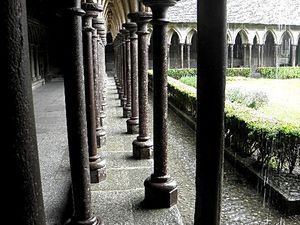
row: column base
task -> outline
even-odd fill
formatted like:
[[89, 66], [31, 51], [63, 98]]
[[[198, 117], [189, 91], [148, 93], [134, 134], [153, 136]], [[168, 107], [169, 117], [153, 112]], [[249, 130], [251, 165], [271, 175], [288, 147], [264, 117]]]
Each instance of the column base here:
[[103, 101], [101, 105], [102, 110], [105, 111], [107, 107], [107, 102], [103, 100]]
[[123, 118], [130, 118], [131, 116], [131, 107], [129, 106], [130, 107], [126, 106], [124, 107], [123, 108]]
[[130, 119], [126, 121], [127, 125], [127, 133], [130, 134], [138, 134], [139, 132], [139, 122], [138, 117], [131, 117]]
[[149, 139], [151, 138], [146, 138], [145, 141], [139, 140], [139, 138], [138, 138], [132, 142], [133, 147], [133, 157], [136, 159], [150, 159], [152, 154], [153, 144], [152, 140]]
[[73, 217], [66, 222], [65, 225], [104, 225], [104, 224], [100, 218], [99, 217], [95, 217], [95, 216], [83, 221], [81, 220], [79, 221], [75, 216]]
[[119, 90], [118, 88], [119, 99], [122, 100], [124, 94], [123, 93], [122, 88], [120, 88]]
[[[100, 111], [100, 122], [102, 125], [102, 127], [104, 126], [106, 115], [104, 111]], [[102, 128], [102, 129], [103, 129], [104, 128]]]
[[91, 157], [89, 158], [90, 172], [91, 183], [98, 183], [106, 179], [106, 160], [101, 158], [99, 155], [95, 155], [97, 156]]
[[106, 133], [104, 129], [101, 129], [96, 131], [97, 147], [99, 148], [103, 147], [106, 143]]
[[177, 204], [177, 199], [178, 191], [176, 181], [173, 179], [168, 175], [167, 175], [163, 177], [156, 177], [155, 178], [153, 174], [148, 178], [146, 179], [144, 183], [145, 189], [145, 196], [144, 203], [147, 208], [169, 208], [174, 205]]

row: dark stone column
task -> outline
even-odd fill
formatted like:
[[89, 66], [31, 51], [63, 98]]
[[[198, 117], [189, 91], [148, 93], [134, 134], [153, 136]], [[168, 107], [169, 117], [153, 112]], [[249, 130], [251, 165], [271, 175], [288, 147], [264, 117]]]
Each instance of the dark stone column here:
[[29, 49], [30, 51], [30, 59], [31, 75], [33, 83], [35, 80], [36, 82], [35, 67], [34, 52], [34, 48], [33, 44], [31, 44]]
[[149, 132], [149, 121], [148, 98], [148, 39], [149, 33], [147, 30], [147, 26], [149, 22], [152, 17], [152, 13], [141, 12], [131, 14], [131, 18], [137, 22], [138, 28], [137, 35], [138, 33], [138, 95], [139, 117], [139, 135], [136, 140], [133, 141], [133, 157], [137, 159], [148, 159], [151, 157], [151, 153], [153, 145]]
[[97, 183], [106, 178], [106, 168], [105, 161], [101, 159], [97, 152], [96, 126], [96, 116], [94, 80], [93, 55], [92, 36], [92, 32], [94, 29], [92, 26], [92, 19], [97, 17], [100, 10], [99, 5], [95, 3], [82, 3], [82, 9], [86, 10], [86, 15], [84, 16], [83, 39], [84, 72], [85, 82], [86, 111], [87, 126], [88, 146], [90, 167], [91, 183]]
[[184, 43], [180, 43], [180, 68], [184, 68]]
[[[131, 97], [132, 95], [131, 102], [131, 116], [129, 120], [127, 120], [127, 133], [132, 134], [138, 134], [139, 132], [138, 107], [138, 75], [137, 54], [137, 37], [136, 30], [137, 32], [137, 27], [136, 23], [128, 23], [127, 27], [130, 32], [130, 45], [131, 51], [130, 49], [131, 61]], [[130, 13], [128, 16], [131, 19]], [[132, 21], [134, 21], [134, 18], [132, 18]]]
[[233, 55], [234, 57], [233, 53], [233, 49], [234, 45], [233, 44], [229, 44], [230, 54], [230, 68], [233, 68], [234, 64], [233, 65], [234, 61], [233, 63], [234, 58]]
[[123, 107], [123, 117], [125, 118], [129, 118], [131, 115], [131, 58], [130, 39], [130, 33], [128, 27], [129, 25], [130, 27], [130, 23], [127, 23], [123, 24], [123, 26], [126, 30], [125, 35], [125, 58], [126, 76], [126, 103]]
[[81, 17], [85, 14], [81, 7], [81, 0], [68, 0], [67, 3], [68, 6], [67, 13], [64, 20], [65, 24], [63, 37], [65, 38], [64, 45], [64, 74], [65, 96], [67, 120], [68, 138], [70, 161], [72, 181], [72, 187], [74, 211], [72, 218], [66, 224], [79, 225], [81, 224], [90, 225], [102, 224], [100, 219], [92, 215], [91, 208], [90, 175], [90, 168], [88, 155], [87, 134], [86, 112], [84, 88], [83, 54], [82, 49], [82, 21]]
[[2, 111], [4, 111], [3, 119], [5, 120], [2, 139], [2, 164], [4, 160], [9, 167], [2, 171], [2, 178], [3, 186], [1, 203], [3, 216], [2, 224], [42, 225], [46, 225], [43, 201], [39, 163], [32, 94], [29, 55], [26, 4], [26, 0], [4, 0], [0, 2], [1, 15], [0, 13], [0, 53], [2, 66], [1, 70], [2, 78], [1, 83], [2, 99], [4, 99]]
[[122, 51], [121, 49], [122, 55], [121, 59], [122, 61], [122, 85], [123, 95], [121, 99], [121, 106], [124, 107], [126, 106], [127, 96], [127, 82], [126, 59], [126, 41], [127, 31], [124, 29], [120, 29], [120, 31], [122, 35], [122, 46], [121, 44]]
[[213, 1], [209, 0], [203, 0], [198, 2], [197, 22], [198, 30], [197, 54], [198, 52], [197, 69], [198, 73], [197, 80], [197, 131], [196, 136], [197, 140], [196, 149], [196, 207], [194, 224], [220, 225], [221, 194], [223, 177], [224, 132], [224, 114], [226, 59], [226, 33], [227, 27], [226, 18], [226, 0]]
[[99, 127], [97, 127], [97, 146], [100, 147], [104, 146], [106, 143], [106, 132], [104, 126], [104, 120], [106, 116], [104, 112], [104, 108], [106, 105], [106, 101], [105, 103], [103, 95], [104, 85], [104, 73], [105, 73], [103, 65], [105, 63], [104, 54], [104, 46], [102, 40], [101, 35], [103, 35], [103, 30], [105, 30], [103, 20], [99, 18], [94, 18], [93, 21], [93, 25], [97, 30], [99, 37], [97, 41], [98, 51], [98, 66], [97, 64], [99, 76], [99, 81], [98, 85], [99, 85], [98, 93], [99, 99], [98, 97], [99, 105], [99, 111], [97, 112], [100, 119], [99, 123], [100, 121]]
[[35, 63], [36, 79], [37, 80], [41, 79], [39, 64], [39, 50], [37, 45], [35, 45], [34, 48], [35, 62], [33, 63]]
[[190, 50], [191, 44], [187, 44], [186, 47], [187, 45], [187, 68], [190, 68], [191, 62], [190, 54]]
[[151, 7], [153, 15], [152, 25], [153, 23], [153, 91], [154, 141], [154, 173], [144, 181], [145, 189], [145, 203], [148, 207], [159, 208], [163, 208], [170, 207], [177, 203], [177, 186], [176, 182], [167, 172], [167, 144], [168, 140], [167, 135], [167, 108], [168, 104], [167, 85], [167, 27], [168, 21], [166, 17], [166, 14], [168, 7], [175, 5], [177, 1], [175, 0], [163, 0], [159, 1], [155, 0], [143, 0], [144, 4]]

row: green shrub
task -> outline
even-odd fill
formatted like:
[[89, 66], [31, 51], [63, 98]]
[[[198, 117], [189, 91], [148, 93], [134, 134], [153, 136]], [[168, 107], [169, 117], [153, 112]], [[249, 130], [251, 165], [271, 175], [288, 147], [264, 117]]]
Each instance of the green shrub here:
[[239, 76], [244, 77], [250, 77], [251, 75], [251, 69], [249, 68], [227, 68], [226, 71], [226, 76], [229, 77], [235, 77]]
[[257, 67], [257, 72], [260, 73], [263, 78], [278, 79], [285, 79], [300, 78], [300, 67], [259, 67], [258, 69]]
[[178, 80], [182, 77], [189, 76], [196, 76], [197, 74], [197, 69], [193, 68], [194, 69], [169, 69], [168, 72], [168, 76]]
[[[300, 161], [300, 127], [298, 123], [293, 124], [279, 121], [271, 117], [267, 117], [258, 111], [235, 102], [226, 101], [224, 123], [225, 121], [225, 140], [226, 146], [231, 148], [236, 153], [243, 157], [254, 157], [262, 166], [272, 168], [277, 167], [278, 172], [287, 167], [290, 174], [292, 173], [295, 167], [296, 163]], [[175, 79], [168, 77], [168, 94], [169, 100], [173, 102], [177, 106], [186, 113], [191, 115], [196, 119], [196, 107], [197, 103], [196, 98], [196, 89], [185, 84]], [[149, 73], [149, 83], [151, 84], [152, 75]]]
[[246, 91], [245, 90], [241, 90], [241, 88], [233, 88], [229, 89], [226, 89], [226, 99], [232, 102], [239, 103], [244, 105], [250, 108], [258, 109], [258, 108], [263, 106], [267, 104], [268, 102], [268, 98], [265, 92], [259, 91], [250, 90]]

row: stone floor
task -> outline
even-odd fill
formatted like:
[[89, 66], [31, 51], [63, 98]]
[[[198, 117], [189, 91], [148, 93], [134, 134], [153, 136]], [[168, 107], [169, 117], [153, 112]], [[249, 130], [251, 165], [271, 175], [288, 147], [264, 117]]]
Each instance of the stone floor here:
[[[97, 184], [92, 184], [92, 189], [93, 212], [104, 220], [105, 224], [118, 225], [171, 224], [169, 225], [183, 224], [192, 225], [193, 221], [195, 193], [194, 181], [195, 177], [195, 132], [186, 125], [171, 111], [169, 112], [168, 127], [169, 149], [169, 162], [168, 166], [170, 175], [177, 181], [179, 188], [178, 204], [170, 209], [158, 210], [147, 210], [140, 207], [144, 194], [143, 182], [152, 172], [153, 160], [132, 160], [132, 142], [137, 135], [126, 135], [126, 119], [122, 118], [122, 111], [113, 80], [110, 76], [107, 82], [107, 101], [108, 105], [106, 113], [107, 145], [99, 151], [106, 158], [107, 164], [107, 180]], [[42, 87], [38, 88], [34, 91], [34, 98], [39, 150], [44, 198], [48, 224], [61, 224], [62, 218], [70, 185], [70, 175], [67, 148], [63, 86], [63, 82], [51, 82]], [[230, 164], [225, 162], [224, 167], [224, 175], [221, 224], [228, 225], [278, 225], [300, 225], [300, 216], [286, 217], [268, 206], [268, 202], [264, 200], [255, 188], [250, 185]], [[152, 107], [150, 102], [150, 113]]]

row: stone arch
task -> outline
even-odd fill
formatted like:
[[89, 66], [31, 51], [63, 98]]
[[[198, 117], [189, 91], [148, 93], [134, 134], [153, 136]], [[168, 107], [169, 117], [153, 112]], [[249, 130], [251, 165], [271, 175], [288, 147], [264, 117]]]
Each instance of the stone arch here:
[[255, 34], [253, 38], [252, 44], [252, 48], [251, 63], [252, 64], [251, 67], [256, 68], [259, 66], [260, 62], [259, 63], [260, 56], [260, 52], [259, 39], [257, 34]]
[[290, 65], [291, 65], [291, 60], [292, 53], [291, 55], [293, 41], [293, 37], [291, 33], [287, 30], [281, 36], [280, 41], [278, 58], [279, 62], [279, 65], [285, 65], [283, 66]]
[[240, 67], [244, 65], [243, 60], [244, 56], [243, 45], [245, 40], [245, 38], [243, 42], [243, 36], [241, 31], [239, 32], [238, 32], [235, 38], [233, 49], [233, 67]]
[[250, 42], [249, 41], [248, 35], [249, 37], [247, 30], [241, 29], [236, 33], [236, 36], [234, 37], [236, 41], [236, 37], [239, 35], [240, 35], [242, 42], [242, 44], [246, 44]]
[[294, 37], [291, 31], [289, 30], [287, 30], [283, 32], [279, 40], [279, 44], [282, 44], [283, 41], [285, 36], [288, 35], [291, 41], [291, 45], [294, 45], [295, 41], [294, 42]]
[[169, 54], [170, 68], [180, 68], [180, 59], [181, 55], [180, 49], [181, 51], [180, 42], [180, 38], [177, 32], [173, 32], [172, 36], [171, 37], [169, 48]]
[[230, 30], [228, 28], [227, 33], [227, 44], [234, 44], [232, 34]]
[[197, 30], [194, 28], [190, 29], [190, 30], [187, 34], [186, 38], [185, 43], [191, 45], [191, 42], [193, 37], [196, 32], [197, 34]]
[[179, 42], [182, 43], [184, 43], [185, 40], [182, 40], [182, 36], [179, 30], [174, 27], [173, 27], [169, 29], [168, 34], [168, 41], [167, 41], [169, 45], [171, 45], [171, 41], [174, 34], [177, 34], [179, 38]]
[[274, 44], [277, 43], [277, 36], [274, 31], [275, 30], [270, 29], [266, 31], [263, 37], [262, 42], [263, 43], [265, 44], [267, 36], [268, 35], [272, 35], [272, 36], [274, 40]]
[[264, 65], [267, 66], [271, 67], [276, 65], [275, 56], [275, 37], [273, 32], [269, 31], [265, 34], [264, 43], [265, 43], [264, 48]]

